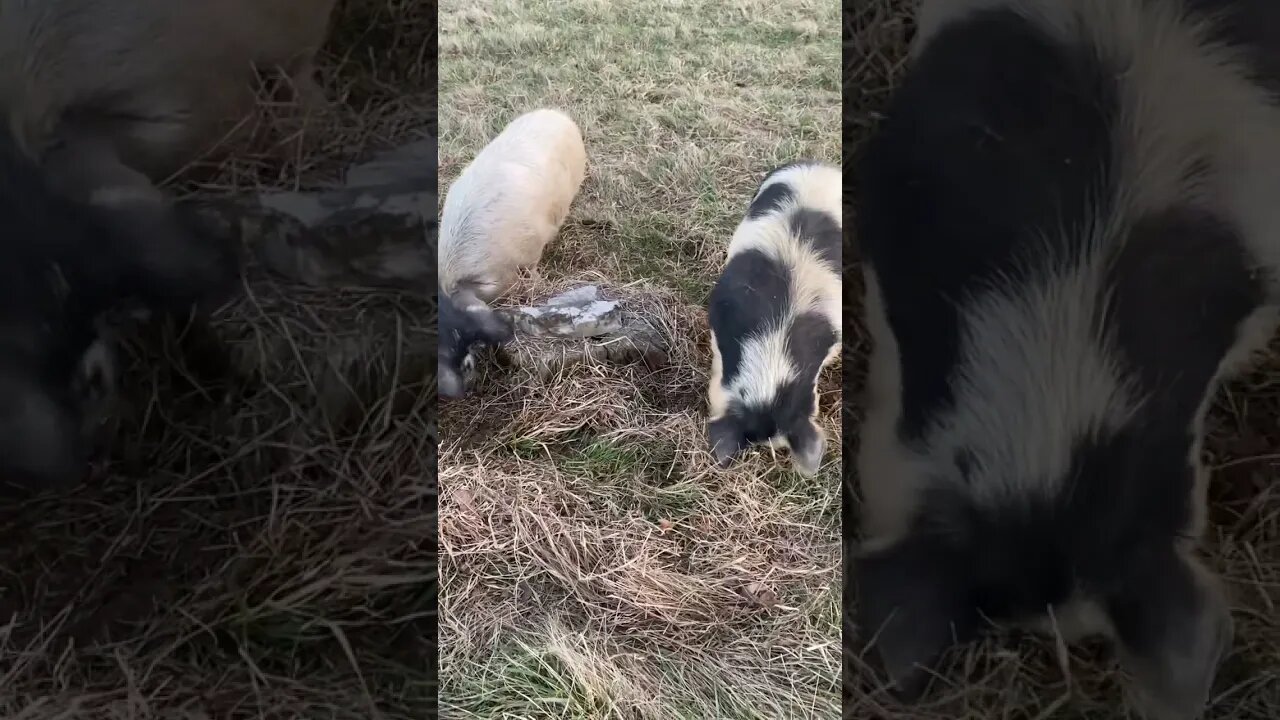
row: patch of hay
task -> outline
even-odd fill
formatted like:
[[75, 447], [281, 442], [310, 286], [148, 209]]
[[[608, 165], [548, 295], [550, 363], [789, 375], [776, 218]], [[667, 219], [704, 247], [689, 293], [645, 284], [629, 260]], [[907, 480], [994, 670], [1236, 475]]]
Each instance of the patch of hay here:
[[[226, 306], [202, 333], [148, 332], [130, 341], [124, 405], [109, 462], [89, 484], [67, 494], [0, 508], [0, 714], [7, 718], [375, 718], [417, 720], [435, 715], [435, 534], [434, 302], [429, 296], [348, 289], [318, 290], [286, 286], [254, 267], [246, 275], [244, 297]], [[435, 3], [422, 0], [347, 0], [341, 4], [322, 61], [321, 80], [334, 107], [305, 128], [297, 153], [278, 151], [293, 140], [264, 132], [211, 167], [195, 168], [172, 186], [180, 194], [208, 197], [257, 189], [320, 185], [351, 161], [435, 127]], [[263, 103], [263, 118], [278, 109]]]
[[[625, 305], [640, 313], [662, 335], [667, 351], [666, 362], [653, 367], [641, 361], [622, 363], [591, 361], [571, 364], [548, 376], [537, 371], [547, 357], [569, 352], [594, 341], [538, 337], [520, 334], [510, 346], [489, 354], [490, 361], [479, 364], [480, 380], [465, 404], [482, 403], [481, 412], [447, 415], [446, 437], [465, 438], [468, 443], [482, 443], [492, 439], [536, 438], [547, 433], [555, 435], [580, 432], [604, 433], [617, 440], [625, 439], [633, 426], [635, 408], [652, 406], [660, 412], [697, 407], [705, 390], [705, 356], [709, 339], [703, 309], [679, 301], [672, 290], [649, 282], [618, 286], [598, 273], [587, 271], [573, 279], [525, 281], [517, 291], [501, 299], [494, 307], [532, 306], [562, 291], [583, 284], [598, 284], [606, 297], [621, 299]], [[477, 433], [483, 423], [489, 425], [489, 432]]]
[[[515, 339], [500, 351], [504, 364], [528, 376], [524, 380], [545, 379], [579, 362], [623, 364], [639, 362], [652, 371], [672, 361], [667, 349], [679, 341], [676, 336], [684, 327], [669, 312], [673, 293], [656, 288], [649, 283], [638, 283], [616, 288], [601, 285], [605, 280], [597, 273], [592, 273], [593, 282], [559, 282], [559, 287], [523, 303], [521, 307], [546, 308], [548, 300], [564, 292], [581, 288], [587, 285], [598, 288], [600, 301], [617, 304], [608, 316], [616, 318], [620, 327], [607, 333], [583, 338], [546, 334], [544, 326], [535, 321], [527, 321], [532, 329], [527, 331], [517, 323]], [[574, 323], [574, 331], [581, 330], [582, 325]], [[557, 332], [563, 321], [556, 320]], [[515, 308], [506, 308], [509, 314]]]

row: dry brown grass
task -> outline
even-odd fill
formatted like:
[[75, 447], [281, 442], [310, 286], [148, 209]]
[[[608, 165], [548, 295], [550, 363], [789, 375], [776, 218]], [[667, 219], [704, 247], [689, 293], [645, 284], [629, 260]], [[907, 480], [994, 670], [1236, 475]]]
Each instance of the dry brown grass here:
[[[1213, 472], [1207, 549], [1211, 564], [1231, 585], [1237, 629], [1236, 648], [1219, 673], [1216, 696], [1207, 717], [1213, 720], [1260, 720], [1280, 717], [1280, 620], [1275, 608], [1280, 601], [1280, 488], [1277, 479], [1275, 447], [1280, 447], [1280, 364], [1273, 355], [1255, 374], [1230, 386], [1220, 396], [1211, 417], [1207, 452]], [[1051, 639], [1002, 637], [951, 652], [927, 701], [909, 710], [893, 703], [883, 693], [863, 682], [865, 670], [856, 657], [846, 659], [845, 718], [907, 718], [922, 720], [987, 720], [991, 718], [1098, 720], [1127, 717], [1121, 708], [1122, 681], [1110, 652], [1097, 644], [1069, 649], [1061, 660]], [[869, 135], [901, 72], [910, 36], [910, 0], [866, 0], [854, 4], [845, 19], [846, 69], [846, 155], [856, 155], [859, 144]], [[859, 326], [846, 340], [846, 388], [850, 403], [849, 427], [856, 428], [867, 340], [866, 332]], [[844, 286], [852, 299], [845, 316], [858, 319], [861, 288], [853, 265]], [[856, 500], [850, 486], [846, 522], [852, 538], [856, 527]], [[845, 456], [856, 453], [856, 432], [851, 432]]]
[[[156, 334], [133, 339], [124, 410], [109, 463], [89, 484], [65, 495], [0, 507], [0, 717], [28, 720], [96, 718], [400, 718], [407, 720], [435, 716], [435, 469], [432, 304], [429, 299], [358, 290], [305, 290], [280, 284], [251, 267], [244, 297], [221, 311], [213, 329], [229, 355], [206, 337]], [[435, 4], [427, 0], [345, 0], [323, 63], [324, 83], [336, 107], [307, 127], [303, 145], [241, 147], [181, 189], [205, 195], [257, 188], [314, 184], [348, 161], [434, 125]], [[264, 118], [279, 109], [263, 104]]]
[[[761, 452], [728, 471], [714, 469], [704, 442], [704, 396], [709, 360], [704, 304], [732, 231], [764, 169], [801, 156], [838, 157], [839, 73], [836, 5], [818, 0], [712, 2], [553, 0], [448, 1], [441, 9], [441, 186], [445, 188], [472, 156], [519, 112], [546, 105], [562, 108], [579, 121], [588, 151], [588, 177], [564, 229], [531, 279], [503, 304], [544, 298], [565, 286], [597, 280], [614, 292], [642, 296], [673, 344], [666, 366], [581, 364], [544, 381], [488, 363], [472, 397], [441, 407], [441, 715], [478, 720], [494, 718], [829, 718], [838, 715], [839, 549], [838, 443], [818, 477], [806, 481]], [[837, 371], [829, 374], [821, 399], [828, 434], [839, 436]]]

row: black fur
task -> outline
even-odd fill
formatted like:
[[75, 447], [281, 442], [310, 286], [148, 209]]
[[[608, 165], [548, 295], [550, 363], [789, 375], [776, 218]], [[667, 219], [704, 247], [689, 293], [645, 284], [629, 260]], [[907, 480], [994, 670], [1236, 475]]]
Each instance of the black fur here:
[[803, 159], [783, 164], [772, 169], [762, 178], [757, 188], [757, 195], [750, 205], [747, 214], [747, 219], [758, 219], [773, 212], [777, 212], [795, 197], [793, 188], [783, 183], [775, 183], [768, 187], [764, 187], [771, 179], [780, 173], [794, 168], [807, 167], [822, 164], [818, 161], [811, 159]]
[[784, 183], [775, 183], [763, 189], [753, 200], [748, 208], [747, 217], [751, 219], [757, 219], [781, 210], [786, 204], [794, 200], [794, 193], [790, 186]]
[[937, 535], [917, 534], [886, 550], [857, 559], [850, 574], [856, 588], [877, 588], [877, 593], [859, 592], [856, 618], [863, 646], [874, 643], [881, 657], [879, 664], [899, 683], [895, 689], [899, 697], [908, 700], [918, 699], [927, 686], [928, 676], [916, 670], [916, 665], [929, 667], [952, 642], [965, 642], [973, 637], [978, 629], [979, 617], [969, 595], [966, 575], [968, 558]]
[[714, 331], [723, 366], [723, 384], [730, 384], [738, 374], [742, 357], [742, 345], [746, 338], [779, 321], [788, 305], [791, 291], [791, 275], [789, 269], [761, 251], [749, 250], [738, 254], [730, 259], [711, 292], [708, 312], [710, 325]]
[[78, 437], [80, 407], [70, 388], [81, 357], [96, 336], [95, 319], [131, 300], [159, 313], [187, 313], [196, 304], [229, 288], [237, 270], [236, 252], [205, 234], [197, 220], [164, 205], [122, 211], [88, 207], [51, 190], [41, 170], [18, 149], [10, 136], [0, 135], [0, 332], [0, 382], [7, 406], [0, 410], [0, 481], [25, 490], [70, 484], [83, 472], [84, 449]]
[[[788, 331], [788, 347], [791, 359], [799, 374], [796, 382], [810, 390], [816, 382], [823, 361], [833, 345], [837, 342], [837, 330], [827, 317], [815, 312], [806, 312], [795, 317]], [[811, 404], [805, 412], [812, 410]]]
[[1106, 325], [1113, 330], [1114, 346], [1135, 373], [1146, 402], [1143, 423], [1152, 428], [1181, 423], [1198, 407], [1223, 356], [1236, 343], [1236, 326], [1265, 301], [1266, 275], [1249, 260], [1239, 232], [1224, 220], [1194, 209], [1173, 209], [1138, 220], [1121, 252], [1113, 259], [1109, 281], [1114, 290]]
[[[1121, 644], [1148, 696], [1165, 715], [1185, 716], [1187, 707], [1195, 707], [1210, 693], [1214, 674], [1211, 670], [1222, 661], [1230, 649], [1233, 626], [1225, 596], [1215, 588], [1205, 585], [1188, 560], [1166, 545], [1132, 557], [1121, 582], [1110, 589], [1103, 601]], [[1189, 666], [1185, 658], [1197, 658]]]
[[1066, 490], [1054, 498], [1018, 497], [1002, 508], [976, 508], [961, 494], [938, 491], [926, 495], [916, 532], [937, 538], [970, 567], [965, 590], [973, 605], [992, 619], [1009, 621], [1041, 613], [1046, 606], [1063, 603], [1077, 586], [1092, 594], [1102, 594], [1121, 581], [1134, 556], [1144, 554], [1151, 548], [1169, 545], [1185, 528], [1190, 518], [1189, 497], [1192, 469], [1188, 463], [1189, 440], [1185, 425], [1167, 437], [1136, 425], [1104, 438], [1078, 441], [1065, 480]]
[[[1028, 21], [1005, 9], [977, 12], [940, 30], [906, 76], [862, 160], [857, 236], [862, 255], [876, 273], [902, 361], [904, 415], [900, 431], [906, 439], [918, 439], [930, 417], [953, 402], [950, 381], [958, 356], [960, 338], [957, 305], [998, 276], [1005, 282], [1019, 280], [1054, 255], [1068, 257], [1081, 251], [1077, 229], [1095, 212], [1089, 201], [1108, 196], [1102, 190], [1110, 175], [1111, 142], [1110, 123], [1118, 108], [1112, 76], [1088, 49], [1064, 46]], [[1056, 247], [1043, 247], [1040, 233]]]
[[839, 273], [841, 269], [841, 257], [843, 238], [842, 228], [838, 218], [834, 218], [827, 212], [810, 208], [798, 208], [790, 217], [790, 231], [811, 246], [830, 267], [833, 272]]
[[439, 304], [438, 351], [438, 392], [441, 396], [457, 398], [464, 396], [466, 391], [465, 382], [464, 362], [475, 346], [482, 345], [499, 345], [507, 342], [514, 336], [511, 326], [494, 312], [475, 301], [470, 302], [465, 308], [460, 306], [456, 300], [438, 287], [437, 294]]
[[[972, 638], [982, 617], [999, 622], [1014, 622], [1042, 615], [1048, 606], [1060, 606], [1078, 590], [1091, 598], [1121, 598], [1136, 604], [1176, 602], [1172, 599], [1135, 596], [1133, 573], [1147, 558], [1171, 552], [1191, 515], [1188, 503], [1192, 469], [1187, 460], [1190, 438], [1184, 432], [1166, 437], [1137, 426], [1096, 442], [1082, 442], [1072, 454], [1075, 460], [1066, 477], [1067, 491], [1052, 499], [1020, 497], [1001, 508], [975, 507], [966, 495], [935, 488], [925, 494], [918, 520], [907, 540], [855, 563], [862, 644], [877, 641], [885, 670], [900, 678], [899, 695], [910, 700], [921, 692], [928, 676], [910, 667], [931, 665], [954, 640], [962, 643]], [[1137, 614], [1112, 618], [1122, 637], [1142, 616]], [[950, 567], [964, 568], [960, 573], [945, 570]]]
[[1185, 0], [1187, 7], [1210, 19], [1210, 37], [1234, 48], [1245, 55], [1251, 63], [1254, 80], [1273, 93], [1280, 94], [1280, 4], [1272, 0]]

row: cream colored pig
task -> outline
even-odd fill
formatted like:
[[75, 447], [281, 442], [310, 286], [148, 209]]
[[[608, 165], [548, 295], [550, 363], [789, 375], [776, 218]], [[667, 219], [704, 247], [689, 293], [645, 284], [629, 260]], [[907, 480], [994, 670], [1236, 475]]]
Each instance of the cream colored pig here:
[[125, 164], [156, 180], [177, 170], [214, 145], [253, 109], [255, 68], [280, 68], [290, 77], [303, 104], [314, 107], [324, 99], [313, 75], [314, 56], [324, 41], [335, 0], [0, 0], [0, 103], [16, 141], [36, 158], [65, 139], [108, 144]]
[[509, 335], [486, 304], [509, 289], [515, 282], [521, 269], [537, 265], [547, 244], [558, 233], [585, 176], [586, 154], [580, 130], [571, 118], [558, 110], [538, 109], [517, 117], [472, 160], [449, 189], [442, 210], [438, 255], [439, 289], [442, 305], [454, 304], [459, 313], [442, 312], [439, 333], [439, 369], [441, 394], [457, 397], [464, 392], [463, 370], [470, 361], [469, 349], [473, 344], [498, 342]]

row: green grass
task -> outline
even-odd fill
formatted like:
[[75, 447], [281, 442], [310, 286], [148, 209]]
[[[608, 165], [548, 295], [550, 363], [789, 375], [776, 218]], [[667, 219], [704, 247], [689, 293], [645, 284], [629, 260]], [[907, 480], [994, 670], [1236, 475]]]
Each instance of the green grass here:
[[471, 156], [519, 113], [543, 104], [565, 109], [577, 120], [585, 135], [590, 169], [575, 218], [607, 225], [606, 233], [567, 233], [573, 248], [549, 249], [547, 267], [563, 269], [580, 253], [601, 257], [620, 280], [657, 279], [680, 290], [690, 302], [703, 303], [731, 230], [741, 217], [754, 185], [768, 168], [803, 156], [839, 161], [840, 81], [839, 10], [830, 2], [735, 3], [495, 2], [441, 9], [441, 183], [448, 183]]
[[591, 720], [597, 718], [622, 717], [615, 703], [606, 695], [601, 695], [578, 681], [571, 670], [556, 652], [546, 648], [538, 649], [523, 643], [514, 642], [492, 658], [488, 665], [473, 667], [475, 692], [456, 706], [447, 701], [443, 707], [445, 714], [466, 718], [556, 719]]

